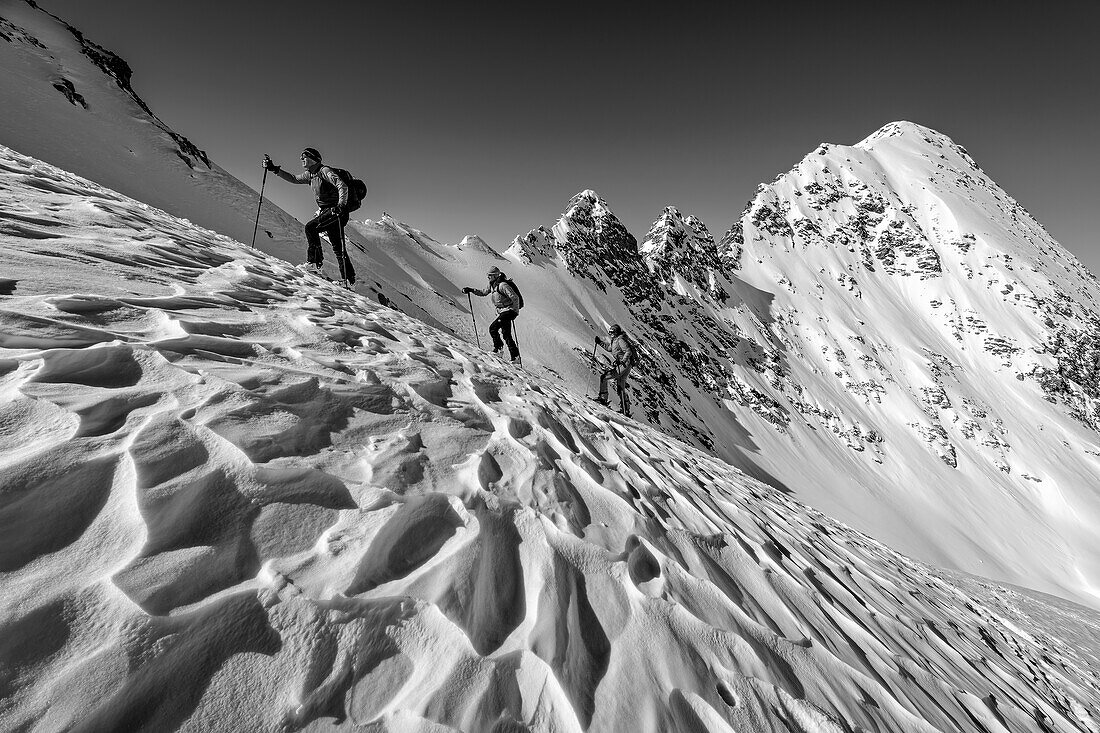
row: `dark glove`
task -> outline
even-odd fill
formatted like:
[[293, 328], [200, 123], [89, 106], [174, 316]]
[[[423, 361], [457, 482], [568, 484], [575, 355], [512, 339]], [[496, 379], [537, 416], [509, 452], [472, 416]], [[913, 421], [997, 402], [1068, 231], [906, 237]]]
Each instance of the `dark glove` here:
[[463, 287], [462, 290], [463, 293], [466, 294], [472, 293], [474, 289], [469, 287]]
[[334, 215], [338, 217], [343, 213], [343, 209], [338, 203], [330, 208], [330, 212]]
[[599, 345], [602, 343], [600, 337], [596, 336], [594, 342], [595, 345]]
[[263, 158], [262, 164], [264, 169], [273, 171], [277, 172], [281, 169], [265, 154]]

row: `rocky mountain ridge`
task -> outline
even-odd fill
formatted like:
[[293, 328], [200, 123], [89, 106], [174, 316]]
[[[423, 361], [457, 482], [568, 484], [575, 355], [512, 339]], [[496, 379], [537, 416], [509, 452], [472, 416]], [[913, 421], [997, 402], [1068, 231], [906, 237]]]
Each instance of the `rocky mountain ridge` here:
[[[847, 517], [862, 500], [880, 504], [884, 484], [936, 483], [947, 528], [906, 528], [904, 533], [965, 532], [960, 522], [949, 519], [958, 495], [968, 496], [968, 520], [986, 522], [976, 497], [1011, 499], [998, 527], [1030, 514], [1060, 514], [1063, 531], [1047, 538], [1054, 543], [1082, 535], [1100, 516], [1100, 500], [1081, 479], [1097, 468], [1097, 280], [979, 168], [966, 150], [940, 133], [909, 122], [891, 123], [854, 146], [821, 145], [787, 173], [760, 187], [742, 215], [717, 243], [702, 222], [669, 206], [638, 245], [601, 196], [588, 190], [572, 198], [558, 222], [517, 238], [507, 253], [523, 263], [589, 283], [609, 301], [621, 300], [624, 311], [617, 317], [641, 346], [643, 366], [635, 376], [635, 401], [647, 421], [751, 471]], [[857, 489], [849, 497], [814, 495], [809, 472], [782, 465], [793, 454], [815, 467], [829, 466], [817, 479]], [[1066, 546], [1075, 573], [1099, 570], [1095, 553]], [[908, 498], [894, 496], [886, 502], [900, 531]], [[1047, 428], [1068, 419], [1078, 426], [1062, 436]], [[1012, 573], [1027, 563], [1019, 549], [1014, 561], [997, 569]], [[914, 456], [918, 450], [944, 468], [931, 470]], [[881, 524], [885, 517], [875, 509], [864, 517]], [[1077, 516], [1067, 521], [1061, 505], [1073, 506]], [[748, 452], [733, 445], [749, 433]]]

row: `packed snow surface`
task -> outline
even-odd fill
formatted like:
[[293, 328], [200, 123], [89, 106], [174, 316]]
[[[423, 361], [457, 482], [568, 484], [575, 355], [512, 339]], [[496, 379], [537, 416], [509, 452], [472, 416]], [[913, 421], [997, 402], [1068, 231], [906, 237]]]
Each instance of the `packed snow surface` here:
[[0, 245], [6, 253], [0, 287], [0, 728], [5, 730], [774, 731], [1100, 731], [1097, 617], [1092, 611], [953, 576], [905, 557], [695, 448], [589, 402], [554, 379], [511, 366], [424, 322], [332, 285], [275, 258], [0, 146]]

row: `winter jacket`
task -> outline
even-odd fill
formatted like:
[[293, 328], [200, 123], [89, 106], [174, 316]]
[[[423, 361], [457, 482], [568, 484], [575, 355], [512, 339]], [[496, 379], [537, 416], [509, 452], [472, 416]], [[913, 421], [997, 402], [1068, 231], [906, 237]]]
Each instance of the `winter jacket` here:
[[485, 290], [471, 290], [475, 294], [481, 296], [492, 294], [492, 302], [498, 313], [503, 313], [509, 311], [519, 311], [519, 298], [518, 294], [512, 286], [503, 278], [492, 283]]
[[296, 175], [280, 169], [277, 173], [281, 179], [294, 183], [311, 185], [318, 207], [322, 209], [338, 205], [345, 208], [348, 200], [348, 187], [332, 168], [322, 165], [316, 174], [305, 171]]
[[611, 340], [610, 346], [605, 344], [604, 340], [597, 337], [599, 345], [605, 349], [611, 352], [613, 364], [617, 366], [633, 367], [635, 359], [634, 348], [625, 333], [620, 333]]

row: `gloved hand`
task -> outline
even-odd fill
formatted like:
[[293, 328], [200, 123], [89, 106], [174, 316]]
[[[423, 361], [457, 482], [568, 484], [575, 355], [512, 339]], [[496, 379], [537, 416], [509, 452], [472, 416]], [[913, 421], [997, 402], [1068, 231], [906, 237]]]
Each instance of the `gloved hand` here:
[[602, 342], [599, 336], [596, 336], [594, 342], [595, 345], [600, 345]]
[[472, 293], [474, 289], [470, 287], [463, 287], [462, 290], [463, 293], [466, 294]]
[[338, 217], [342, 214], [342, 207], [338, 204], [337, 204], [329, 208], [331, 213]]
[[281, 168], [275, 164], [266, 153], [263, 157], [262, 165], [265, 170], [277, 171]]

